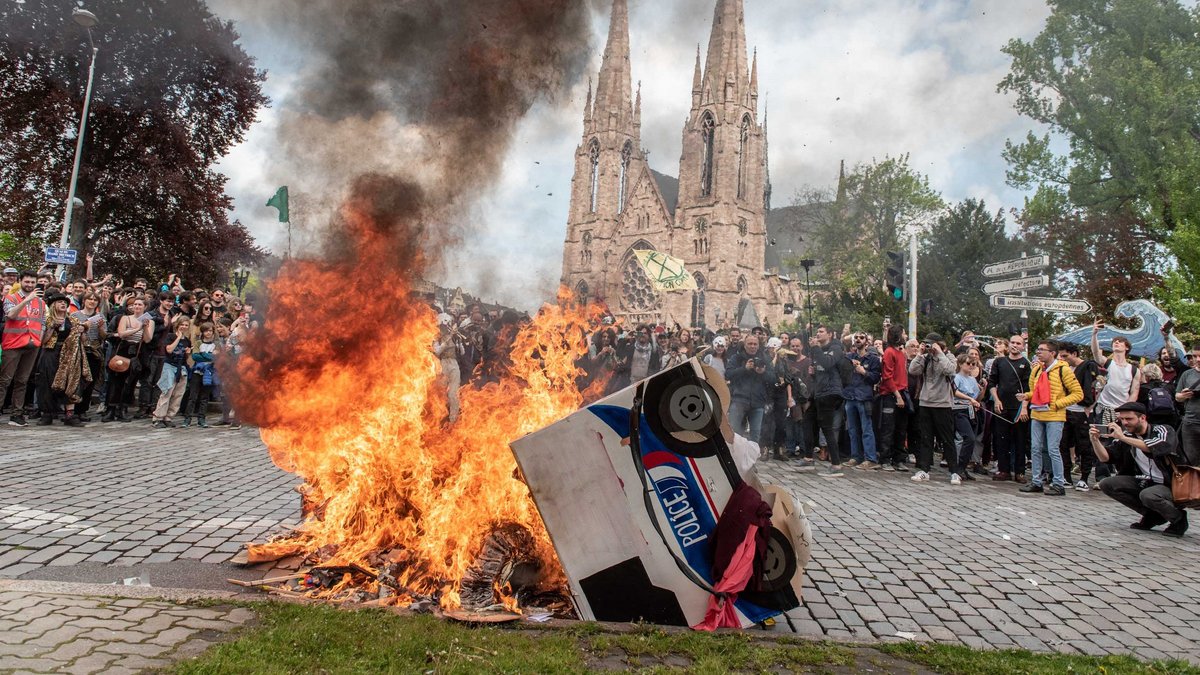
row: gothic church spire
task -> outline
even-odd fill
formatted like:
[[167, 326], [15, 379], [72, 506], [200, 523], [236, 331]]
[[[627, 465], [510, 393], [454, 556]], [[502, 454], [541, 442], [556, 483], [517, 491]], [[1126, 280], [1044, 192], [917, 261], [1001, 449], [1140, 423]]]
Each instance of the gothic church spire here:
[[613, 0], [610, 28], [597, 85], [593, 115], [600, 128], [631, 129], [634, 121], [627, 0]]
[[716, 101], [737, 100], [749, 92], [749, 65], [747, 61], [747, 47], [743, 21], [744, 17], [743, 0], [717, 0], [705, 67], [705, 81]]

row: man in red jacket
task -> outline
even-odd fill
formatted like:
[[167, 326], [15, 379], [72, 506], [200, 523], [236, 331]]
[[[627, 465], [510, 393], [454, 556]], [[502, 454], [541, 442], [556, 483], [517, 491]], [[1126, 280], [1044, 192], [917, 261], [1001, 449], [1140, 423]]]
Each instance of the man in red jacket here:
[[903, 349], [906, 338], [904, 328], [896, 323], [888, 327], [882, 362], [882, 372], [878, 390], [877, 406], [880, 421], [877, 442], [880, 469], [884, 471], [905, 471], [904, 462], [908, 453], [903, 441], [907, 436], [909, 413], [909, 402], [905, 397], [908, 386], [907, 359]]
[[15, 426], [26, 426], [22, 408], [24, 404], [27, 384], [36, 362], [41, 342], [47, 306], [42, 299], [43, 290], [37, 287], [37, 278], [34, 272], [26, 271], [19, 274], [20, 289], [3, 297], [4, 322], [2, 340], [0, 347], [3, 351], [0, 373], [0, 400], [11, 381], [13, 385], [12, 400], [14, 411], [8, 424]]

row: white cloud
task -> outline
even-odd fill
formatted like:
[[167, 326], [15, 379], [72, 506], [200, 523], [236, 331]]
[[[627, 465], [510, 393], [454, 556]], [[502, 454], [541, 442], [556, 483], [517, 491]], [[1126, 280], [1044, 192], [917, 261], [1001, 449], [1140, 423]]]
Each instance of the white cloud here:
[[[928, 173], [935, 188], [952, 202], [967, 197], [985, 198], [990, 210], [1020, 205], [1022, 195], [1004, 185], [1004, 163], [1000, 156], [1005, 139], [1021, 137], [1034, 124], [1019, 117], [995, 86], [1008, 70], [1008, 58], [999, 49], [1012, 37], [1030, 38], [1038, 32], [1049, 10], [1042, 0], [959, 0], [840, 2], [836, 0], [746, 1], [746, 32], [750, 48], [758, 47], [760, 86], [770, 111], [770, 159], [776, 206], [786, 204], [802, 185], [831, 185], [841, 159], [849, 165], [907, 152], [915, 169]], [[579, 82], [563, 104], [537, 106], [519, 126], [500, 175], [491, 191], [481, 194], [472, 215], [474, 235], [449, 254], [444, 279], [484, 295], [529, 309], [550, 297], [558, 280], [574, 151], [580, 139], [586, 82]], [[643, 87], [643, 141], [655, 170], [677, 174], [682, 126], [688, 110], [696, 44], [706, 51], [713, 0], [632, 0], [631, 35], [633, 76]], [[220, 164], [235, 200], [235, 212], [264, 246], [282, 251], [281, 228], [264, 204], [278, 185], [302, 179], [275, 173], [273, 159], [279, 119], [290, 112], [277, 107], [264, 111], [245, 142]], [[285, 101], [297, 68], [304, 62], [286, 36], [271, 33], [270, 22], [230, 0], [218, 0], [214, 11], [238, 22], [246, 47], [268, 71], [267, 91], [275, 101]], [[588, 72], [595, 77], [608, 26], [606, 13], [593, 21], [595, 53]], [[397, 143], [385, 151], [406, 153], [407, 144]]]

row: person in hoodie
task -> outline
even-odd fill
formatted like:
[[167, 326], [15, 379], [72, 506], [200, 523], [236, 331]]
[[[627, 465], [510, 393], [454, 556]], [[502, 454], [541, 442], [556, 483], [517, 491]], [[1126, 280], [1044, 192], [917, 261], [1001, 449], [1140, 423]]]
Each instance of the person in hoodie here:
[[[1053, 496], [1061, 496], [1065, 494], [1064, 466], [1059, 449], [1067, 415], [1067, 408], [1083, 400], [1083, 390], [1069, 364], [1057, 358], [1059, 349], [1058, 344], [1052, 341], [1042, 341], [1038, 346], [1035, 362], [1029, 380], [1029, 392], [1020, 396], [1029, 403], [1031, 414], [1031, 452], [1032, 468], [1030, 482], [1019, 489], [1025, 493], [1042, 493]], [[1052, 485], [1043, 491], [1043, 458], [1048, 454], [1052, 471]]]
[[846, 356], [852, 366], [849, 378], [843, 389], [845, 411], [850, 443], [851, 459], [844, 465], [864, 470], [871, 470], [878, 466], [878, 461], [872, 411], [875, 385], [881, 381], [881, 360], [880, 356], [865, 334], [859, 333], [854, 336], [852, 349]]
[[826, 477], [843, 477], [840, 449], [840, 435], [844, 425], [844, 409], [842, 367], [845, 362], [845, 356], [841, 341], [834, 338], [833, 332], [823, 324], [818, 326], [810, 342], [809, 356], [813, 366], [813, 405], [815, 412], [811, 417], [809, 436], [815, 446], [820, 433], [825, 436], [831, 467], [822, 475]]
[[922, 352], [910, 362], [908, 371], [910, 376], [920, 376], [922, 383], [920, 390], [917, 422], [921, 441], [917, 458], [917, 470], [910, 480], [917, 482], [927, 482], [930, 478], [935, 443], [939, 444], [948, 452], [954, 452], [953, 378], [956, 370], [956, 361], [949, 353], [941, 335], [929, 332], [922, 345]]

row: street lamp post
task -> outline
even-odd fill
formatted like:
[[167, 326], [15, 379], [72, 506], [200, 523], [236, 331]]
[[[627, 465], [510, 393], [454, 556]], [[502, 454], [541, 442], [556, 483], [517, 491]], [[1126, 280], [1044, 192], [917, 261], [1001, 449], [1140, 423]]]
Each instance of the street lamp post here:
[[804, 259], [799, 262], [805, 271], [806, 281], [806, 302], [808, 318], [808, 332], [811, 338], [813, 328], [812, 305], [811, 289], [810, 270], [817, 262], [812, 259]]
[[[98, 49], [92, 38], [91, 29], [99, 23], [97, 16], [86, 10], [77, 8], [72, 13], [73, 21], [86, 29], [92, 50], [84, 101], [78, 131], [74, 161], [70, 182], [59, 246], [66, 249], [69, 242], [69, 234], [75, 200], [77, 182], [81, 161], [81, 156], [92, 94], [96, 60]], [[62, 263], [57, 265], [56, 276], [60, 279], [64, 277], [65, 267]]]
[[239, 266], [233, 270], [232, 279], [233, 282], [237, 291], [237, 297], [242, 299], [242, 292], [248, 281], [251, 272], [243, 266]]

